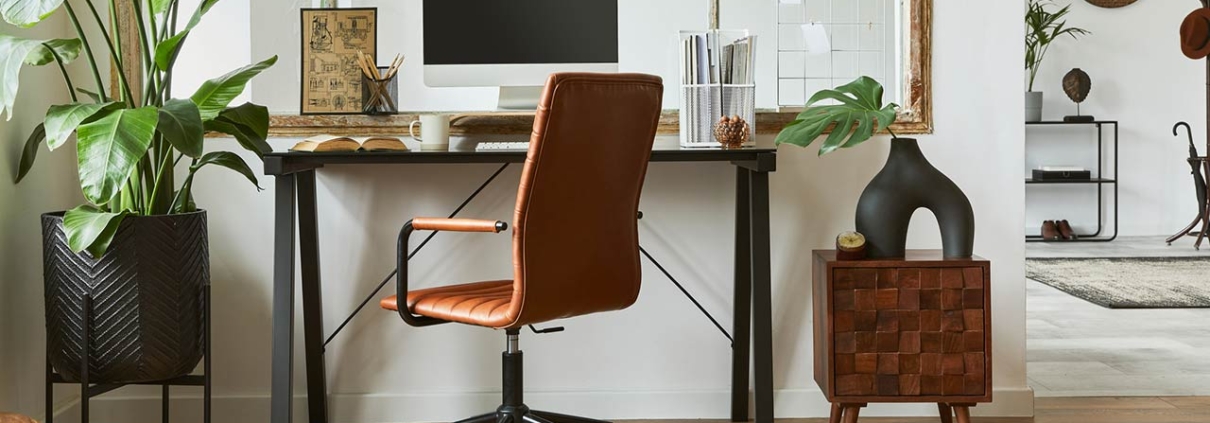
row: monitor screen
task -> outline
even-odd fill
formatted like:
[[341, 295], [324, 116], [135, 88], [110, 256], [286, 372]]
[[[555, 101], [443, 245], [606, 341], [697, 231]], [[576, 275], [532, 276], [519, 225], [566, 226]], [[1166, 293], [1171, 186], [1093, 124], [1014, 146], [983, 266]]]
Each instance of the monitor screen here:
[[565, 64], [588, 63], [618, 63], [618, 19], [617, 0], [425, 0], [423, 5], [424, 33], [424, 61], [426, 65]]

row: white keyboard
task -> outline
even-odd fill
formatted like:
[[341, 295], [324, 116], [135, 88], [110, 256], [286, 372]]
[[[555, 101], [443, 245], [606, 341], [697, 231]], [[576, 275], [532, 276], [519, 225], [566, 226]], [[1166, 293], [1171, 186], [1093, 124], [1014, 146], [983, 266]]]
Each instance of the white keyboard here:
[[529, 147], [529, 141], [523, 142], [480, 142], [476, 147], [476, 151], [526, 151]]

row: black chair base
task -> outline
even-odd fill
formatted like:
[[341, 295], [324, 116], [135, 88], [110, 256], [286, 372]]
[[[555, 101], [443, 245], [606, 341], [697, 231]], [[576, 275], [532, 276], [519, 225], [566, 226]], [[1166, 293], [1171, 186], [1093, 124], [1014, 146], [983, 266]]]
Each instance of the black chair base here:
[[[507, 350], [502, 354], [503, 382], [503, 398], [502, 405], [494, 412], [460, 420], [454, 423], [611, 423], [601, 420], [530, 409], [523, 401], [523, 354], [519, 348], [519, 330], [515, 329], [506, 330], [507, 340]], [[535, 333], [545, 333], [550, 331], [541, 331], [535, 330]]]
[[454, 423], [611, 423], [606, 421], [536, 410], [530, 410], [526, 407], [502, 407], [500, 410], [462, 420]]

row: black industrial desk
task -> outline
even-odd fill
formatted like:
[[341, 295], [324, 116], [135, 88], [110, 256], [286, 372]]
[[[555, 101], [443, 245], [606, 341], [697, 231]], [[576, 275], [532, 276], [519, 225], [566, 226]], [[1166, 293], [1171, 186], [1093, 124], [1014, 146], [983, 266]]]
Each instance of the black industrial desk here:
[[[265, 173], [275, 177], [275, 197], [271, 423], [291, 423], [292, 407], [295, 265], [295, 232], [297, 228], [302, 292], [304, 349], [305, 353], [309, 419], [313, 423], [327, 423], [327, 413], [322, 299], [316, 189], [316, 170], [328, 165], [412, 164], [523, 163], [527, 154], [523, 151], [501, 151], [485, 152], [465, 151], [415, 152], [385, 153], [269, 153], [264, 158]], [[765, 148], [725, 149], [662, 147], [656, 145], [651, 162], [730, 162], [737, 168], [732, 380], [731, 421], [748, 421], [749, 365], [754, 368], [755, 413], [757, 423], [773, 423], [773, 397], [769, 202], [768, 175], [776, 169], [776, 150]]]

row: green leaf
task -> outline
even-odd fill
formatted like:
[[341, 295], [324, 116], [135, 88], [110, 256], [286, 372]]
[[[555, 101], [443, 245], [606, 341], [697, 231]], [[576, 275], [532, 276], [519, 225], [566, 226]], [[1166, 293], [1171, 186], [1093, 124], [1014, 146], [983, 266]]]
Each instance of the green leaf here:
[[155, 64], [162, 70], [168, 70], [180, 47], [180, 45], [189, 34], [191, 30], [199, 24], [201, 19], [219, 0], [203, 0], [198, 6], [190, 20], [187, 24], [181, 31], [158, 44], [155, 49]]
[[98, 93], [85, 89], [81, 88], [77, 88], [76, 91], [88, 97], [94, 101], [99, 103], [104, 102], [109, 102], [112, 100], [108, 98], [102, 99]]
[[203, 150], [203, 144], [205, 132], [198, 108], [192, 101], [181, 99], [172, 99], [167, 101], [159, 111], [159, 121], [157, 129], [172, 146], [187, 156], [194, 158], [201, 157]]
[[44, 42], [37, 48], [30, 52], [26, 58], [25, 63], [34, 66], [40, 66], [55, 62], [56, 54], [65, 66], [77, 58], [82, 49], [83, 45], [80, 39], [53, 39]]
[[31, 27], [39, 23], [58, 9], [64, 0], [0, 0], [0, 13], [5, 21], [13, 25], [25, 28]]
[[260, 157], [272, 151], [272, 147], [267, 142], [264, 137], [259, 137], [255, 130], [244, 125], [230, 121], [221, 116], [209, 121], [205, 122], [205, 129], [209, 131], [219, 132], [233, 136], [244, 148], [255, 153]]
[[227, 109], [220, 113], [220, 117], [230, 122], [243, 125], [252, 130], [259, 138], [264, 139], [268, 137], [269, 122], [269, 112], [267, 107], [262, 106], [251, 103], [246, 103], [237, 107]]
[[46, 133], [43, 124], [39, 124], [30, 135], [25, 144], [22, 151], [22, 155], [19, 163], [18, 172], [13, 183], [18, 183], [27, 175], [35, 160], [40, 146], [46, 136]]
[[151, 13], [155, 14], [159, 14], [163, 13], [167, 10], [169, 5], [171, 4], [171, 0], [150, 0]]
[[121, 109], [112, 111], [92, 122], [80, 126], [77, 131], [78, 164], [81, 183], [85, 197], [93, 203], [102, 204], [113, 198], [141, 159], [148, 152], [158, 120], [158, 114], [155, 107], [149, 106], [137, 109]]
[[193, 198], [188, 192], [182, 192], [182, 190], [177, 190], [174, 194], [174, 202], [171, 208], [173, 214], [188, 213], [193, 212], [197, 210], [197, 208]]
[[[41, 48], [44, 41], [24, 39], [0, 34], [0, 114], [8, 110], [8, 119], [11, 120], [13, 107], [19, 87], [19, 74], [26, 58], [36, 49]], [[0, 0], [0, 6], [7, 10], [11, 5], [9, 0]], [[19, 4], [22, 0], [16, 0]]]
[[63, 223], [69, 247], [74, 252], [87, 251], [94, 258], [100, 258], [107, 250], [121, 222], [126, 216], [127, 212], [115, 213], [104, 212], [91, 205], [82, 205], [66, 212]]
[[197, 163], [191, 166], [191, 173], [196, 172], [206, 165], [216, 165], [233, 170], [243, 175], [257, 187], [258, 191], [262, 189], [259, 185], [255, 174], [243, 159], [239, 156], [233, 153], [224, 151], [206, 153]]
[[48, 110], [45, 120], [46, 130], [46, 137], [48, 148], [52, 151], [63, 145], [78, 126], [86, 122], [103, 110], [112, 108], [121, 103], [79, 103], [51, 106]]
[[276, 63], [277, 55], [265, 60], [265, 61], [242, 67], [220, 77], [204, 82], [198, 90], [191, 98], [199, 107], [203, 121], [212, 120], [228, 107], [229, 103], [243, 92], [247, 84], [251, 79]]
[[[818, 152], [821, 156], [837, 149], [854, 147], [871, 138], [875, 132], [883, 131], [894, 122], [898, 105], [892, 104], [883, 105], [884, 88], [876, 81], [864, 76], [833, 90], [822, 90], [811, 97], [805, 110], [779, 133], [775, 141], [777, 145], [785, 143], [806, 147], [810, 145], [831, 127], [832, 131]], [[825, 100], [833, 100], [840, 104], [820, 106], [814, 105]]]

